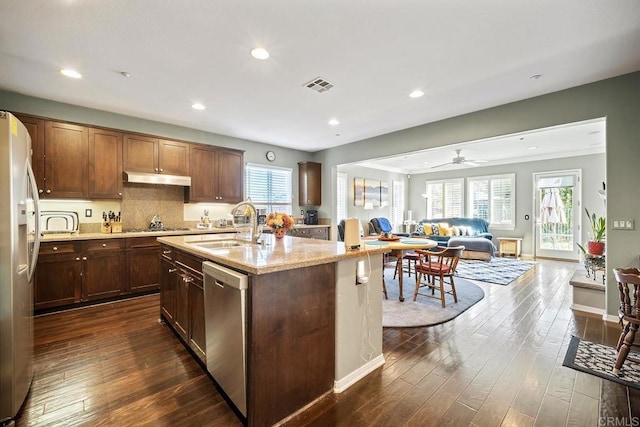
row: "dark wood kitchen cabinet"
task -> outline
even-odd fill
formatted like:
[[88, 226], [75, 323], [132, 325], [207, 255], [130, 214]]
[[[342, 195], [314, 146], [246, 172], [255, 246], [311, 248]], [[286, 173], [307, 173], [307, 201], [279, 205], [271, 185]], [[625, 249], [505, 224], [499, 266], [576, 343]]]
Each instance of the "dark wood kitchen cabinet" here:
[[149, 291], [158, 290], [160, 286], [160, 245], [156, 237], [138, 237], [134, 238], [126, 238], [126, 291], [129, 293], [141, 293]]
[[44, 196], [54, 198], [88, 198], [88, 127], [64, 123], [48, 121], [45, 124], [45, 142], [44, 146], [45, 162], [45, 169]]
[[305, 161], [307, 162], [298, 162], [299, 170], [299, 206], [320, 206], [322, 201], [321, 198], [321, 182], [322, 178], [321, 171], [321, 163]]
[[[203, 259], [174, 249], [176, 259], [172, 262], [168, 257], [162, 257], [160, 298], [161, 302], [161, 315], [183, 341], [199, 359], [202, 363], [206, 363], [206, 345], [204, 299], [204, 289], [202, 269]], [[163, 251], [173, 249], [163, 246]]]
[[185, 201], [190, 202], [238, 203], [243, 200], [244, 190], [244, 153], [241, 151], [197, 144], [191, 144], [190, 158], [191, 162], [191, 186], [185, 189]]
[[124, 247], [121, 239], [105, 239], [80, 242], [47, 242], [41, 244], [35, 278], [34, 289], [34, 309], [41, 309], [67, 305], [118, 296], [124, 292]]
[[134, 134], [125, 134], [123, 145], [123, 170], [128, 171], [146, 173], [154, 173], [185, 176], [189, 175], [189, 160], [190, 152], [189, 143], [162, 139]]
[[122, 167], [123, 137], [123, 133], [108, 130], [93, 128], [89, 128], [89, 156], [88, 169], [89, 177], [89, 197], [97, 199], [121, 199], [123, 190]]
[[17, 115], [18, 119], [25, 125], [32, 139], [32, 164], [40, 198], [89, 198], [88, 173], [88, 156], [89, 146], [88, 141], [89, 129], [83, 126], [41, 119], [23, 115]]
[[23, 115], [15, 115], [26, 127], [32, 141], [32, 167], [38, 187], [38, 191], [41, 196], [44, 192], [45, 173], [44, 171], [45, 165], [44, 146], [45, 120]]

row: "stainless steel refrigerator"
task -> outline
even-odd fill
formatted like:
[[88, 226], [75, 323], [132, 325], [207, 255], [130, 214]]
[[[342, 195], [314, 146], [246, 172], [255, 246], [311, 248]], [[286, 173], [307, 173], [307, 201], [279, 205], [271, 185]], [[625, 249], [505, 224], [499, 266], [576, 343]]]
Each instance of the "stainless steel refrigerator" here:
[[33, 376], [33, 280], [40, 241], [38, 195], [36, 184], [31, 166], [31, 139], [24, 125], [12, 114], [0, 111], [0, 424], [15, 417], [26, 398]]

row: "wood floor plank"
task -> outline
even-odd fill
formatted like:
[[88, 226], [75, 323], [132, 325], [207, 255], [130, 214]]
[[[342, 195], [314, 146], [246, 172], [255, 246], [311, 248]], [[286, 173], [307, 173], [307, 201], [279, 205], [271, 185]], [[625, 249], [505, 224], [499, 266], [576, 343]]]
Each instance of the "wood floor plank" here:
[[[432, 425], [523, 426], [602, 425], [602, 419], [630, 423], [640, 418], [640, 392], [560, 365], [572, 335], [613, 346], [620, 333], [619, 325], [605, 324], [601, 317], [571, 311], [572, 294], [568, 282], [576, 267], [575, 263], [537, 260], [534, 270], [506, 286], [478, 282], [486, 297], [453, 320], [433, 327], [413, 328], [384, 328], [383, 336], [384, 365], [342, 393], [325, 396], [316, 404], [287, 422], [286, 426], [381, 426]], [[161, 426], [238, 426], [242, 424], [205, 372], [168, 327], [158, 322], [159, 310], [158, 294], [41, 316], [35, 320], [35, 375], [30, 394], [17, 422], [17, 426], [121, 426], [138, 425]]]

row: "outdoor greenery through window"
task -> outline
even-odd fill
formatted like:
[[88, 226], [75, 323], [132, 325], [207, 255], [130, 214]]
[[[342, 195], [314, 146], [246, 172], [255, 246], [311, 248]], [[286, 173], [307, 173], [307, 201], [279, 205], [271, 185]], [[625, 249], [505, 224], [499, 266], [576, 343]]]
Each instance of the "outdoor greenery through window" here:
[[266, 209], [266, 213], [277, 212], [285, 212], [292, 215], [292, 170], [289, 168], [283, 168], [247, 163], [245, 170], [245, 192], [247, 199], [251, 201], [257, 209]]
[[446, 180], [430, 181], [426, 181], [426, 218], [440, 218], [463, 217], [463, 178]]
[[468, 178], [468, 216], [487, 220], [492, 228], [505, 229], [515, 229], [515, 174], [500, 175]]

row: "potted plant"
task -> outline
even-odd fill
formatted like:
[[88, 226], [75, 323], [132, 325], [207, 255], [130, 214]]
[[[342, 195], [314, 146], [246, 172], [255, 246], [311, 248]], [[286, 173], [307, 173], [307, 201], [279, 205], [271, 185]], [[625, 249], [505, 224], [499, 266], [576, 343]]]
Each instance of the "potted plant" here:
[[583, 254], [599, 255], [603, 255], [605, 245], [603, 240], [605, 236], [606, 228], [606, 221], [604, 217], [596, 217], [596, 213], [590, 213], [587, 208], [584, 208], [590, 223], [592, 231], [591, 239], [587, 243], [586, 250], [582, 245], [578, 244]]

